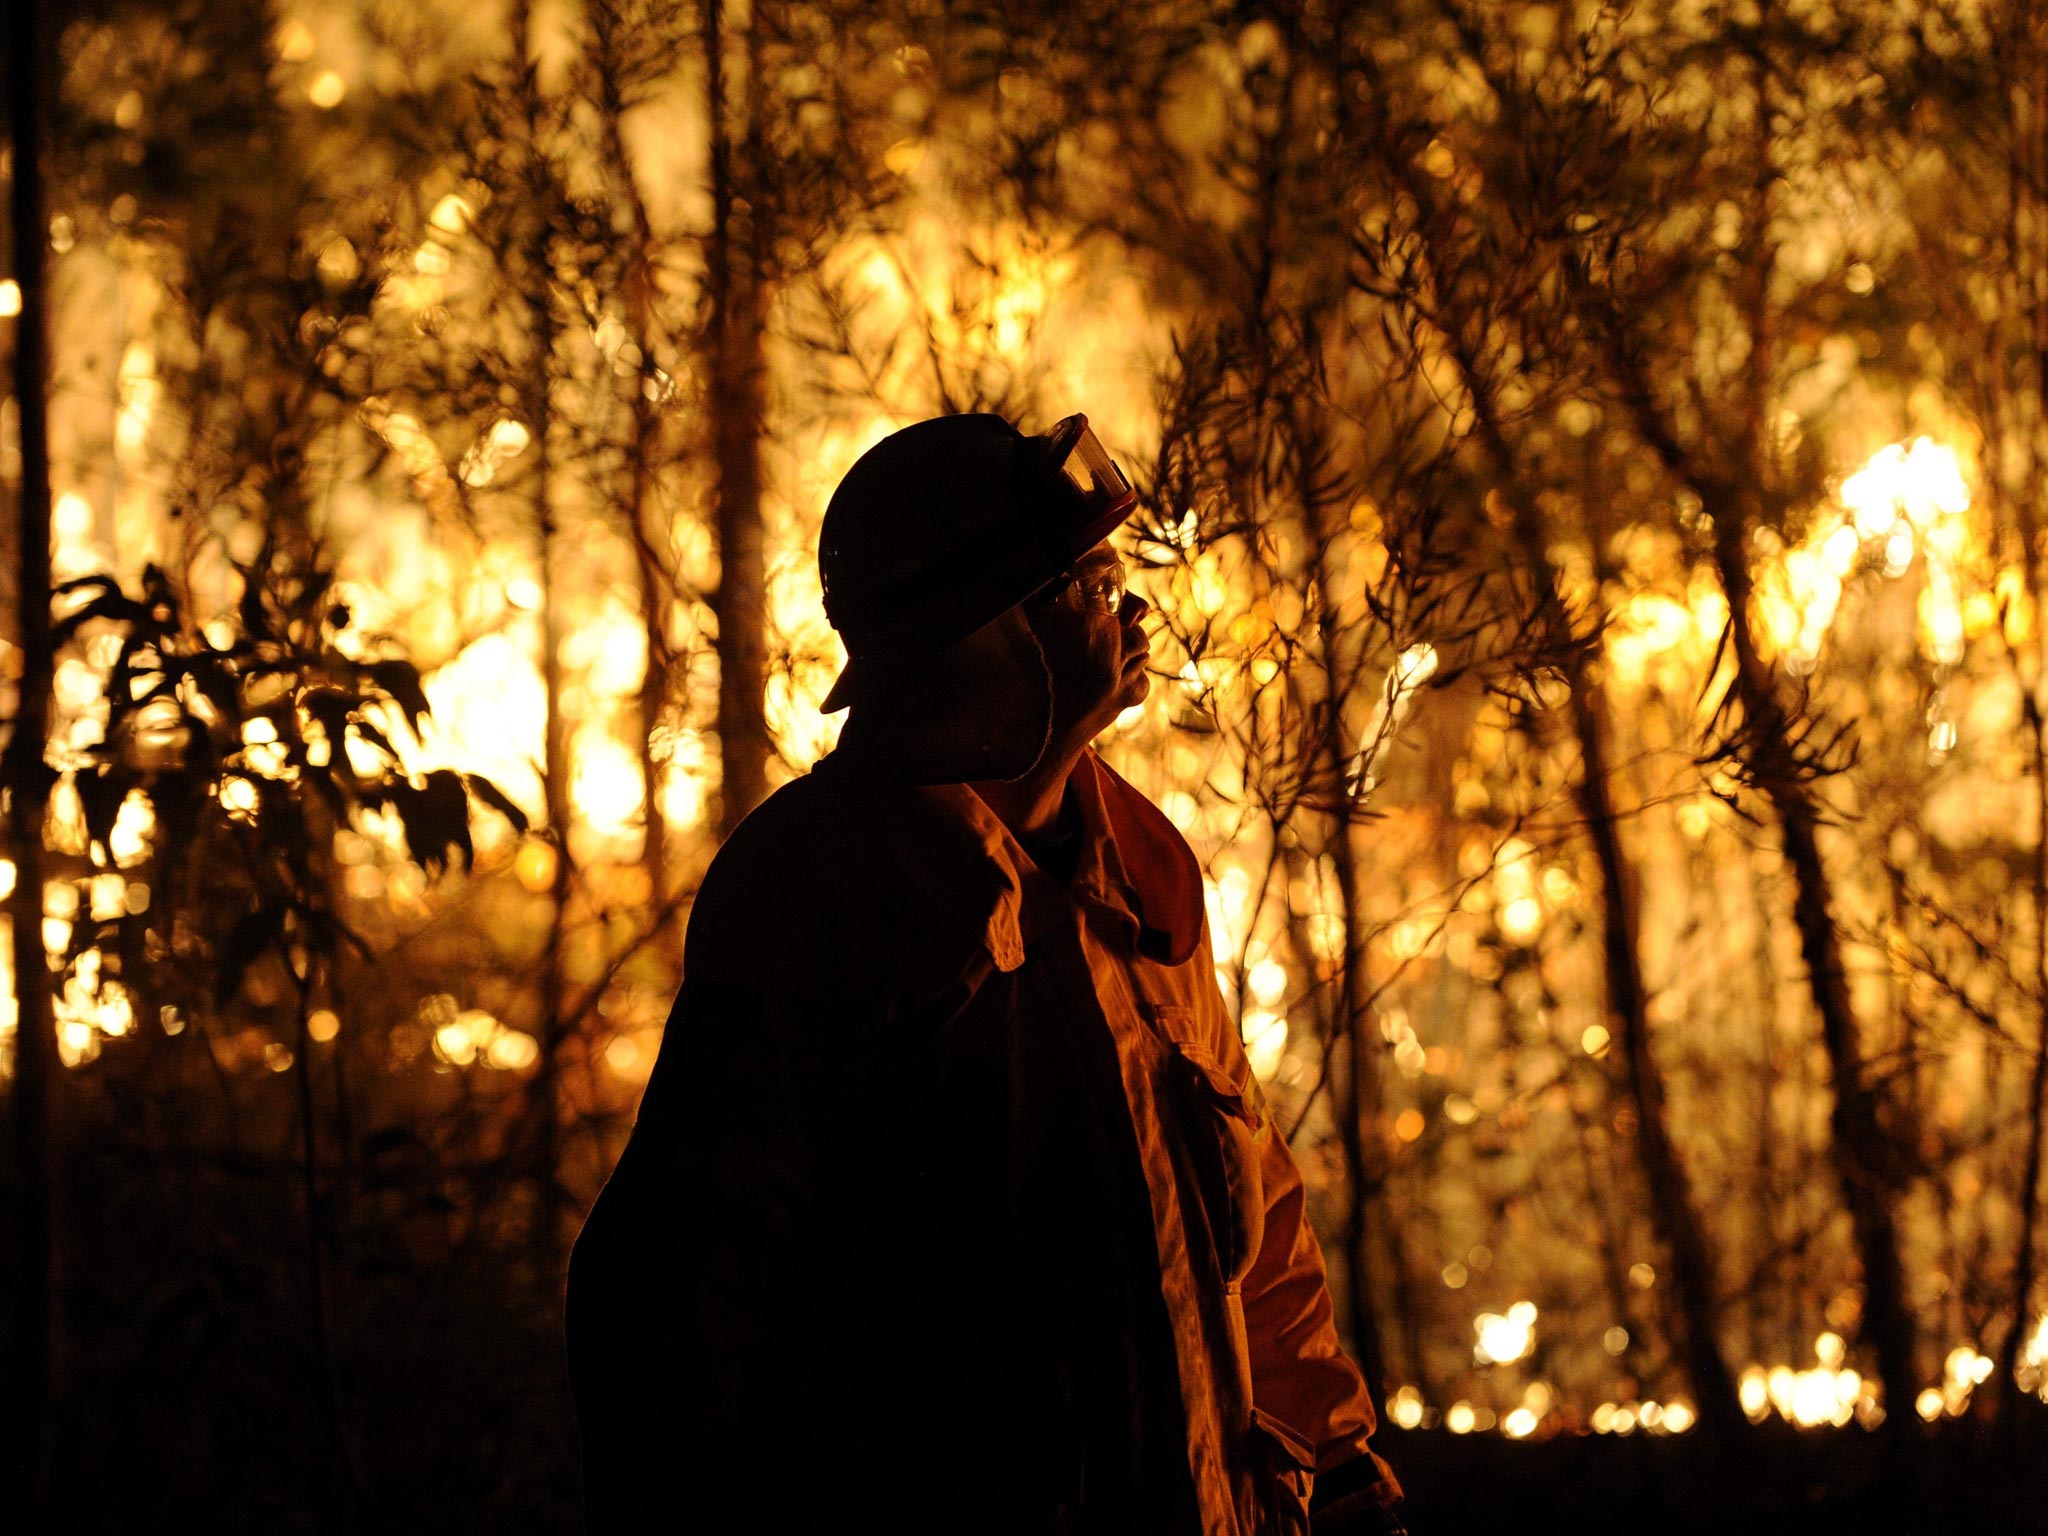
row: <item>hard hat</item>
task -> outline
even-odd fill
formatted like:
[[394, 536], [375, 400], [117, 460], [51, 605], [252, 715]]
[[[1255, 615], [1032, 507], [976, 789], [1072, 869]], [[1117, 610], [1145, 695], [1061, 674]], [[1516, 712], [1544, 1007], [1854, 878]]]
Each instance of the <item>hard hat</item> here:
[[888, 675], [891, 665], [932, 656], [977, 630], [1053, 580], [1130, 515], [1136, 493], [1079, 414], [1069, 416], [1044, 435], [1030, 438], [997, 414], [963, 414], [936, 418], [904, 427], [867, 450], [845, 475], [830, 500], [821, 529], [819, 559], [826, 614], [847, 648], [849, 661], [821, 706], [828, 713], [844, 708]]

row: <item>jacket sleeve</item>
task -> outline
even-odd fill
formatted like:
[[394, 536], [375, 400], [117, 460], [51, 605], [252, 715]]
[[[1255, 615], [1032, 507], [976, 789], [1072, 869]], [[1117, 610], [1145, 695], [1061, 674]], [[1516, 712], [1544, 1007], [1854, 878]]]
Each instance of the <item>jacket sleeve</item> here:
[[[1317, 1489], [1313, 1506], [1319, 1531], [1326, 1517], [1388, 1510], [1402, 1498], [1398, 1480], [1367, 1443], [1377, 1423], [1367, 1386], [1337, 1338], [1320, 1245], [1308, 1220], [1303, 1180], [1277, 1124], [1268, 1124], [1261, 1167], [1266, 1200], [1264, 1240], [1242, 1287], [1256, 1408], [1313, 1450]], [[1383, 1521], [1360, 1529], [1392, 1528]]]

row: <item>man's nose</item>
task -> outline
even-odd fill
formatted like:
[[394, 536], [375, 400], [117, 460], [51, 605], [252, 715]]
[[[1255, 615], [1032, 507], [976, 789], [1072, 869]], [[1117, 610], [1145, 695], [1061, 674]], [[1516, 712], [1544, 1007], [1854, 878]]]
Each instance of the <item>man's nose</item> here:
[[1120, 614], [1127, 628], [1138, 628], [1147, 614], [1151, 611], [1151, 605], [1140, 594], [1127, 589], [1120, 605]]

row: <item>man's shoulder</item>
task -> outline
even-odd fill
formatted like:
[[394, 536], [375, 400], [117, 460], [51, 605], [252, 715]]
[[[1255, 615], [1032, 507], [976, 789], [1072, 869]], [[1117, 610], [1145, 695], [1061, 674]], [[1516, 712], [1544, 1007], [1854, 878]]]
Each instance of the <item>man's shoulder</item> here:
[[713, 860], [693, 907], [690, 942], [693, 955], [741, 954], [762, 959], [779, 951], [791, 965], [828, 957], [842, 960], [877, 946], [901, 946], [904, 935], [957, 936], [962, 945], [977, 940], [1004, 881], [982, 835], [958, 807], [959, 794], [876, 779], [828, 762], [779, 788], [737, 827]]
[[740, 823], [714, 860], [713, 871], [750, 884], [765, 877], [773, 887], [785, 890], [792, 876], [849, 876], [863, 884], [958, 875], [991, 859], [986, 840], [960, 808], [960, 798], [971, 793], [957, 786], [913, 786], [865, 775], [827, 759], [811, 772], [782, 785]]

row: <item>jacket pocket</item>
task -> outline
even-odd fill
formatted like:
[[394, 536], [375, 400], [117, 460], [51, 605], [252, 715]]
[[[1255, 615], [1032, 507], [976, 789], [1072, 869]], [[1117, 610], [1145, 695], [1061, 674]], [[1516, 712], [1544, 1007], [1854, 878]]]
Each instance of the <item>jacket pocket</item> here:
[[1257, 1484], [1257, 1530], [1261, 1536], [1310, 1536], [1309, 1504], [1313, 1489], [1314, 1447], [1287, 1424], [1254, 1405], [1252, 1412], [1251, 1440], [1252, 1444], [1251, 1469]]
[[1195, 1172], [1200, 1203], [1212, 1237], [1222, 1278], [1229, 1285], [1241, 1281], [1253, 1262], [1263, 1236], [1264, 1204], [1262, 1161], [1267, 1136], [1272, 1134], [1256, 1084], [1248, 1074], [1237, 1076], [1201, 1037], [1192, 1010], [1183, 1007], [1147, 1004], [1145, 1015], [1170, 1049], [1169, 1070], [1175, 1082], [1173, 1100], [1178, 1109], [1177, 1139], [1184, 1143]]

